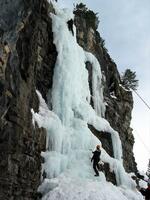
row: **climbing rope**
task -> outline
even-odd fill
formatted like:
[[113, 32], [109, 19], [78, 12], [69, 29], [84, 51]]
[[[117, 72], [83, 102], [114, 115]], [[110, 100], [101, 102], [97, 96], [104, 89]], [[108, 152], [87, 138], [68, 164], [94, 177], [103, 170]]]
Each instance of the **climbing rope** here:
[[146, 101], [137, 93], [138, 92], [132, 89], [133, 92], [139, 97], [149, 110], [150, 110], [150, 106], [146, 103]]
[[[148, 104], [138, 93], [138, 92], [132, 89], [133, 92], [139, 97], [149, 110], [150, 110], [150, 106]], [[147, 146], [147, 144], [146, 146], [142, 139], [140, 135], [141, 134], [138, 134], [137, 130], [134, 129], [136, 132], [140, 140], [144, 146], [145, 148], [148, 152], [150, 155], [150, 150]]]
[[142, 138], [138, 132], [138, 131], [134, 129], [136, 133], [136, 134], [139, 138], [141, 143], [142, 143], [145, 148], [146, 151], [147, 149], [147, 151], [150, 155], [150, 149], [149, 148], [144, 142]]

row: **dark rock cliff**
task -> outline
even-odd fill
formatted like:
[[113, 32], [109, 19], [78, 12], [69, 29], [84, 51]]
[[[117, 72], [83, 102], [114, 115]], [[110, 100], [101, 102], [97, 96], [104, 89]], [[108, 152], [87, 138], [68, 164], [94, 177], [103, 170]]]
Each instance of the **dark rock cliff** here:
[[11, 200], [9, 199], [19, 200], [24, 199], [28, 200], [36, 198], [37, 189], [40, 183], [41, 171], [41, 151], [45, 149], [46, 132], [43, 128], [39, 128], [36, 124], [33, 127], [32, 120], [31, 109], [33, 108], [37, 113], [39, 104], [36, 92], [37, 88], [45, 98], [48, 90], [52, 84], [53, 69], [57, 53], [53, 44], [53, 37], [51, 27], [51, 20], [48, 16], [48, 6], [46, 1], [36, 0], [23, 1], [21, 0], [2, 0], [0, 3], [1, 12], [0, 13], [0, 56], [1, 60], [0, 65], [0, 161], [0, 199]]
[[[124, 89], [120, 84], [120, 76], [116, 65], [109, 55], [107, 50], [104, 45], [104, 41], [97, 30], [97, 24], [98, 20], [96, 14], [92, 11], [85, 8], [86, 7], [82, 6], [74, 11], [75, 17], [75, 24], [77, 28], [77, 38], [78, 42], [85, 50], [90, 52], [94, 54], [100, 63], [102, 72], [104, 76], [103, 80], [104, 88], [104, 97], [106, 104], [107, 102], [105, 117], [109, 122], [114, 129], [119, 132], [122, 143], [123, 149], [123, 156], [124, 166], [127, 172], [137, 172], [137, 169], [133, 153], [133, 149], [134, 139], [130, 126], [131, 118], [131, 114], [133, 107], [133, 98], [131, 92]], [[111, 138], [108, 133], [99, 133], [92, 127], [90, 127], [94, 134], [98, 137], [98, 135], [103, 144], [104, 148], [109, 152], [109, 154], [113, 156]], [[90, 74], [91, 72], [91, 67], [89, 63], [87, 66]], [[93, 20], [89, 21], [90, 15]], [[88, 81], [92, 82], [91, 81], [90, 76]]]
[[[52, 23], [47, 11], [54, 12], [53, 7], [48, 5], [46, 0], [30, 0], [26, 1], [18, 0], [2, 0], [0, 3], [1, 12], [0, 13], [0, 161], [0, 199], [10, 200], [26, 200], [37, 199], [37, 189], [40, 183], [41, 171], [41, 166], [42, 160], [40, 155], [45, 149], [46, 130], [37, 126], [33, 127], [31, 109], [38, 111], [39, 104], [36, 92], [37, 88], [41, 93], [46, 101], [48, 91], [52, 86], [53, 71], [57, 55], [56, 49], [53, 43]], [[116, 65], [112, 60], [103, 45], [103, 41], [96, 29], [98, 24], [93, 25], [93, 21], [89, 21], [84, 12], [80, 10], [75, 10], [75, 23], [77, 27], [77, 39], [79, 43], [84, 49], [93, 53], [99, 61], [104, 75], [106, 79], [104, 82], [104, 96], [107, 103], [106, 117], [114, 129], [118, 131], [122, 140], [124, 165], [127, 171], [136, 171], [136, 166], [132, 150], [134, 141], [130, 124], [133, 101], [131, 92], [127, 92], [123, 88], [119, 86], [120, 78]], [[90, 127], [95, 135], [100, 135], [100, 138], [103, 142], [103, 147], [113, 156], [111, 138], [109, 134], [99, 133], [92, 127]], [[91, 85], [91, 64], [86, 64], [89, 71], [89, 81]], [[109, 174], [107, 176], [110, 180], [114, 180], [113, 175]], [[115, 95], [117, 98], [113, 98], [111, 94]]]

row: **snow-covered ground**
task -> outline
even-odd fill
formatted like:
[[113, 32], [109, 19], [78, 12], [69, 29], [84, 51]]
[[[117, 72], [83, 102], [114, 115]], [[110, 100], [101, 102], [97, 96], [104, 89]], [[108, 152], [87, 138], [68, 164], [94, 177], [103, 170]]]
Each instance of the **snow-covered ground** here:
[[99, 178], [94, 178], [95, 180], [91, 179], [73, 178], [72, 178], [67, 174], [63, 174], [63, 175], [56, 179], [52, 179], [52, 181], [48, 180], [44, 180], [48, 182], [50, 188], [47, 188], [48, 193], [43, 198], [43, 200], [130, 200], [128, 199], [137, 200], [142, 200], [141, 195], [134, 191], [130, 190], [126, 188], [117, 187], [110, 183], [111, 182], [106, 182], [102, 174]]
[[[40, 103], [39, 113], [35, 113], [32, 109], [33, 119], [33, 124], [36, 120], [39, 126], [47, 128], [47, 151], [41, 153], [45, 160], [42, 170], [46, 173], [46, 179], [42, 180], [39, 190], [43, 195], [43, 200], [92, 200], [112, 200], [141, 200], [142, 196], [136, 190], [134, 181], [130, 177], [125, 171], [122, 164], [122, 149], [119, 135], [110, 125], [107, 120], [103, 118], [105, 111], [105, 103], [103, 100], [103, 87], [101, 83], [101, 68], [96, 58], [90, 53], [86, 52], [77, 44], [75, 35], [76, 31], [75, 27], [73, 27], [74, 35], [68, 30], [67, 21], [74, 18], [72, 12], [67, 9], [58, 9], [58, 6], [53, 2], [54, 7], [57, 15], [51, 14], [53, 26], [54, 42], [56, 46], [58, 54], [53, 77], [52, 99], [48, 99], [52, 104], [53, 109], [50, 111], [47, 105], [39, 92], [37, 91]], [[105, 180], [105, 175], [101, 172], [99, 177], [95, 177], [90, 159], [92, 155], [90, 149], [94, 149], [100, 142], [91, 132], [88, 127], [88, 124], [93, 125], [97, 130], [111, 133], [114, 154], [116, 158], [111, 158], [102, 147], [101, 160], [110, 164], [110, 170], [115, 172], [117, 181], [118, 187]], [[90, 104], [90, 99], [91, 97], [88, 80], [88, 72], [85, 65], [86, 60], [92, 64], [93, 72], [92, 83], [94, 110]]]

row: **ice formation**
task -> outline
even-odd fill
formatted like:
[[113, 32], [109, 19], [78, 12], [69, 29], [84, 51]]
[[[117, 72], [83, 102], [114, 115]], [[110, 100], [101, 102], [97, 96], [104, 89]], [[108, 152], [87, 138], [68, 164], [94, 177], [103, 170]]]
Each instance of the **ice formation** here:
[[[50, 111], [47, 105], [39, 92], [37, 91], [40, 103], [39, 113], [35, 113], [32, 109], [33, 121], [36, 121], [40, 127], [45, 127], [47, 130], [47, 151], [42, 153], [45, 160], [43, 167], [43, 171], [46, 172], [46, 177], [39, 188], [39, 191], [44, 195], [43, 199], [45, 200], [70, 199], [83, 199], [81, 195], [87, 195], [87, 200], [94, 199], [107, 199], [107, 190], [105, 195], [103, 192], [101, 198], [97, 198], [96, 195], [92, 197], [92, 189], [90, 189], [91, 184], [99, 196], [100, 194], [99, 190], [105, 184], [108, 191], [112, 189], [117, 190], [117, 188], [111, 184], [107, 184], [104, 174], [101, 171], [100, 177], [96, 178], [93, 175], [93, 170], [90, 161], [91, 153], [90, 149], [100, 142], [91, 132], [88, 127], [88, 124], [93, 125], [97, 130], [111, 133], [115, 159], [110, 157], [102, 147], [101, 159], [105, 162], [109, 163], [110, 169], [114, 171], [116, 175], [118, 185], [120, 185], [127, 189], [119, 189], [118, 191], [121, 195], [122, 200], [130, 199], [134, 200], [141, 199], [141, 196], [129, 189], [135, 189], [134, 183], [124, 169], [122, 163], [122, 149], [120, 139], [118, 134], [103, 117], [105, 110], [105, 104], [103, 101], [103, 91], [101, 81], [102, 76], [99, 64], [96, 58], [90, 53], [84, 51], [77, 43], [76, 39], [68, 29], [67, 21], [73, 18], [73, 14], [67, 9], [59, 9], [54, 5], [56, 14], [51, 14], [54, 40], [58, 54], [53, 77], [52, 99], [48, 99], [52, 102], [53, 111]], [[88, 60], [92, 65], [93, 71], [92, 83], [94, 110], [90, 104], [90, 99], [91, 97], [88, 80], [88, 72], [85, 64]], [[74, 193], [79, 189], [79, 196], [74, 197]], [[131, 191], [130, 198], [127, 197], [127, 190]], [[113, 200], [120, 200], [116, 196]], [[84, 187], [88, 190], [85, 194]], [[111, 192], [113, 197], [116, 192]], [[75, 27], [73, 27], [74, 33], [76, 32]], [[70, 197], [69, 191], [73, 194]], [[81, 183], [81, 187], [77, 185]]]

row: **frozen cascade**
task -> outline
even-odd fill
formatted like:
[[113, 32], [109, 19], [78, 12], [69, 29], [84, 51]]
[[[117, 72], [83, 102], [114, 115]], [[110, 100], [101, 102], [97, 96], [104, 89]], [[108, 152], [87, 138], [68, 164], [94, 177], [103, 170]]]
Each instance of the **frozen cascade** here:
[[92, 89], [93, 95], [92, 99], [94, 104], [94, 109], [97, 115], [103, 117], [105, 116], [105, 106], [103, 100], [103, 88], [101, 83], [102, 77], [101, 71], [100, 68], [99, 63], [95, 57], [90, 53], [86, 52], [84, 52], [85, 54], [85, 62], [90, 62], [92, 65]]
[[[73, 14], [67, 9], [59, 9], [54, 4], [56, 15], [51, 15], [53, 25], [54, 43], [56, 46], [58, 54], [53, 77], [52, 102], [53, 110], [50, 111], [40, 93], [37, 91], [40, 103], [39, 113], [35, 113], [32, 109], [33, 118], [33, 122], [37, 122], [40, 127], [45, 127], [47, 130], [47, 151], [42, 153], [45, 160], [42, 168], [46, 173], [46, 177], [38, 190], [44, 195], [43, 199], [45, 200], [70, 199], [82, 199], [82, 197], [77, 198], [67, 197], [67, 192], [60, 195], [62, 187], [65, 187], [65, 183], [74, 189], [76, 188], [75, 182], [80, 182], [86, 184], [88, 188], [91, 183], [97, 187], [103, 187], [103, 183], [107, 185], [104, 174], [101, 172], [99, 178], [95, 179], [90, 161], [91, 154], [90, 149], [100, 142], [91, 132], [88, 127], [88, 124], [93, 125], [97, 130], [111, 133], [115, 158], [116, 159], [110, 157], [102, 147], [101, 159], [105, 162], [109, 163], [110, 168], [115, 172], [118, 185], [122, 185], [125, 189], [119, 189], [123, 200], [130, 199], [134, 200], [141, 199], [140, 195], [135, 194], [131, 189], [135, 187], [134, 183], [124, 169], [122, 163], [122, 149], [120, 139], [118, 133], [112, 129], [108, 122], [103, 118], [105, 110], [105, 105], [103, 101], [103, 92], [101, 84], [101, 72], [99, 64], [96, 58], [90, 53], [86, 52], [77, 44], [76, 39], [68, 29], [67, 25], [67, 21], [73, 18]], [[91, 63], [93, 68], [93, 75], [92, 79], [94, 104], [95, 111], [90, 104], [90, 93], [88, 79], [88, 72], [85, 65], [87, 61]], [[130, 190], [131, 198], [127, 198], [127, 194], [129, 189]], [[96, 196], [91, 197], [89, 193], [89, 199], [97, 199]], [[116, 187], [109, 183], [108, 188]], [[102, 200], [105, 199], [107, 194], [103, 195]], [[74, 34], [76, 31], [74, 26], [74, 28]], [[119, 197], [114, 199], [119, 200]]]

